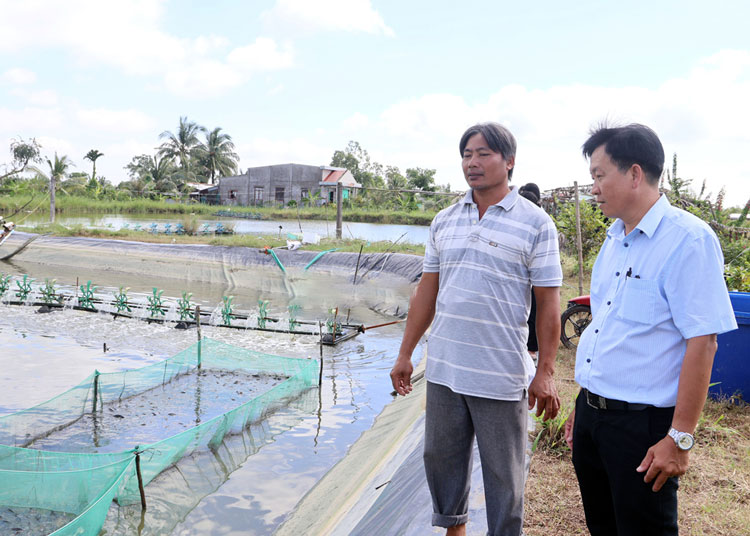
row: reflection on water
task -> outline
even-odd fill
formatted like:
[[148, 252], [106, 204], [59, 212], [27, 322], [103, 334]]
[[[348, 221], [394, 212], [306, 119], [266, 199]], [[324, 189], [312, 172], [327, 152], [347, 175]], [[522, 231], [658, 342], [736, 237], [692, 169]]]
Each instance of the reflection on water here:
[[[388, 373], [397, 352], [404, 324], [371, 330], [337, 347], [323, 347], [323, 384], [240, 435], [228, 437], [215, 452], [203, 451], [187, 458], [152, 482], [146, 489], [149, 506], [143, 520], [137, 507], [112, 507], [105, 528], [105, 534], [137, 534], [141, 524], [141, 534], [220, 534], [225, 535], [270, 534], [283, 520], [302, 497], [344, 454], [361, 433], [370, 427], [375, 417], [391, 399]], [[78, 383], [95, 369], [108, 372], [143, 366], [173, 355], [195, 342], [195, 330], [177, 330], [169, 326], [69, 310], [37, 315], [32, 307], [0, 306], [0, 414], [5, 414], [46, 400]], [[285, 356], [318, 358], [317, 338], [228, 329], [206, 326], [202, 334], [220, 341]], [[384, 317], [353, 301], [349, 310], [352, 320], [369, 325], [384, 322]], [[303, 291], [310, 302], [336, 288], [335, 281], [318, 281]], [[198, 299], [218, 293], [214, 287], [200, 290]], [[409, 294], [396, 291], [403, 307]], [[103, 344], [111, 348], [105, 354]], [[415, 356], [423, 353], [418, 347]]]
[[[309, 220], [253, 220], [226, 218], [207, 218], [198, 216], [197, 220], [200, 225], [209, 224], [213, 230], [218, 222], [225, 226], [232, 226], [236, 234], [277, 235], [283, 238], [288, 233], [316, 233], [322, 237], [335, 237], [336, 226], [335, 221], [335, 211], [331, 211], [331, 221]], [[387, 240], [401, 243], [426, 244], [429, 226], [381, 224], [344, 221], [342, 232], [344, 238], [378, 241]], [[143, 227], [155, 222], [161, 230], [168, 223], [174, 225], [184, 221], [185, 216], [175, 215], [170, 218], [133, 214], [117, 215], [83, 215], [79, 216], [63, 215], [56, 216], [56, 223], [66, 226], [81, 225], [88, 228], [96, 228], [118, 230], [126, 226], [132, 228], [138, 223]], [[43, 214], [32, 214], [22, 223], [28, 227], [48, 222], [48, 216]]]

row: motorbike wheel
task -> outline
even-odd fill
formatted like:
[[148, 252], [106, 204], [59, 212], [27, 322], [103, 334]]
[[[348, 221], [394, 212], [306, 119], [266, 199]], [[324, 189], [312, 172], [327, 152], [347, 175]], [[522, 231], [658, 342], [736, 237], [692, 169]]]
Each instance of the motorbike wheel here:
[[574, 305], [564, 311], [561, 318], [561, 341], [566, 348], [573, 349], [577, 347], [578, 341], [582, 333], [591, 321], [592, 317], [590, 307], [585, 305]]

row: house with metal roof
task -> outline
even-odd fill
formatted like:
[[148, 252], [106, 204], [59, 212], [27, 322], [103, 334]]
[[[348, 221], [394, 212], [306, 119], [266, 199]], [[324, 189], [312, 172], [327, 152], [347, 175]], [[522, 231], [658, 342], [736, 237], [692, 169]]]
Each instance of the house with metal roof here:
[[334, 201], [337, 184], [342, 184], [344, 200], [357, 194], [355, 189], [361, 187], [349, 170], [343, 168], [297, 164], [283, 164], [248, 168], [244, 174], [228, 177], [224, 177], [219, 180], [219, 196], [221, 204], [242, 206], [285, 205], [292, 201], [299, 203], [320, 192], [320, 199], [327, 201]]

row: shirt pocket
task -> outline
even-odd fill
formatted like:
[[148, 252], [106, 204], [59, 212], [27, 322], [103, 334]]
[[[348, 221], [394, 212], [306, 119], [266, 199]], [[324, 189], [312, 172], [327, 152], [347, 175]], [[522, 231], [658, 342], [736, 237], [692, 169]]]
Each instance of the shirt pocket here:
[[621, 298], [621, 304], [617, 314], [617, 318], [633, 322], [645, 324], [654, 324], [657, 316], [657, 312], [660, 307], [661, 299], [656, 281], [630, 277], [626, 277], [625, 283]]

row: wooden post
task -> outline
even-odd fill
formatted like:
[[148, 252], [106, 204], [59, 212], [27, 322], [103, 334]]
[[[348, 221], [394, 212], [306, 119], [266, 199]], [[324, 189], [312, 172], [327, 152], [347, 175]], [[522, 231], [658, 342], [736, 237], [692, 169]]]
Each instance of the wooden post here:
[[95, 370], [94, 375], [94, 391], [93, 395], [92, 414], [95, 414], [97, 410], [98, 390], [99, 376], [100, 374], [98, 370]]
[[55, 174], [51, 169], [50, 174], [50, 186], [49, 184], [50, 192], [50, 223], [54, 223], [55, 219], [55, 215], [56, 207], [55, 208], [56, 201], [55, 197], [56, 183], [56, 178]]
[[136, 446], [135, 451], [135, 456], [136, 472], [139, 490], [140, 495], [141, 499], [141, 504], [142, 510], [146, 510], [147, 507], [143, 482], [140, 464], [140, 455], [139, 446]]
[[354, 277], [353, 281], [353, 285], [357, 283], [356, 282], [358, 271], [360, 265], [360, 261], [363, 249], [363, 244], [361, 244], [360, 249], [357, 260]]
[[336, 186], [336, 205], [337, 209], [336, 222], [336, 239], [342, 239], [343, 215], [343, 189], [342, 185], [339, 181]]
[[197, 368], [201, 370], [202, 360], [202, 339], [200, 317], [200, 305], [196, 305], [195, 310], [195, 317], [197, 329], [198, 346], [197, 347]]
[[578, 263], [579, 267], [578, 272], [578, 279], [579, 285], [578, 292], [579, 296], [583, 294], [583, 263], [582, 240], [581, 227], [580, 208], [580, 204], [578, 188], [578, 182], [574, 180], [575, 198], [576, 231], [576, 241], [578, 257]]
[[320, 356], [319, 379], [319, 386], [323, 385], [322, 384], [323, 366], [323, 344], [322, 325], [321, 321], [318, 321], [320, 342], [319, 344], [320, 350]]

